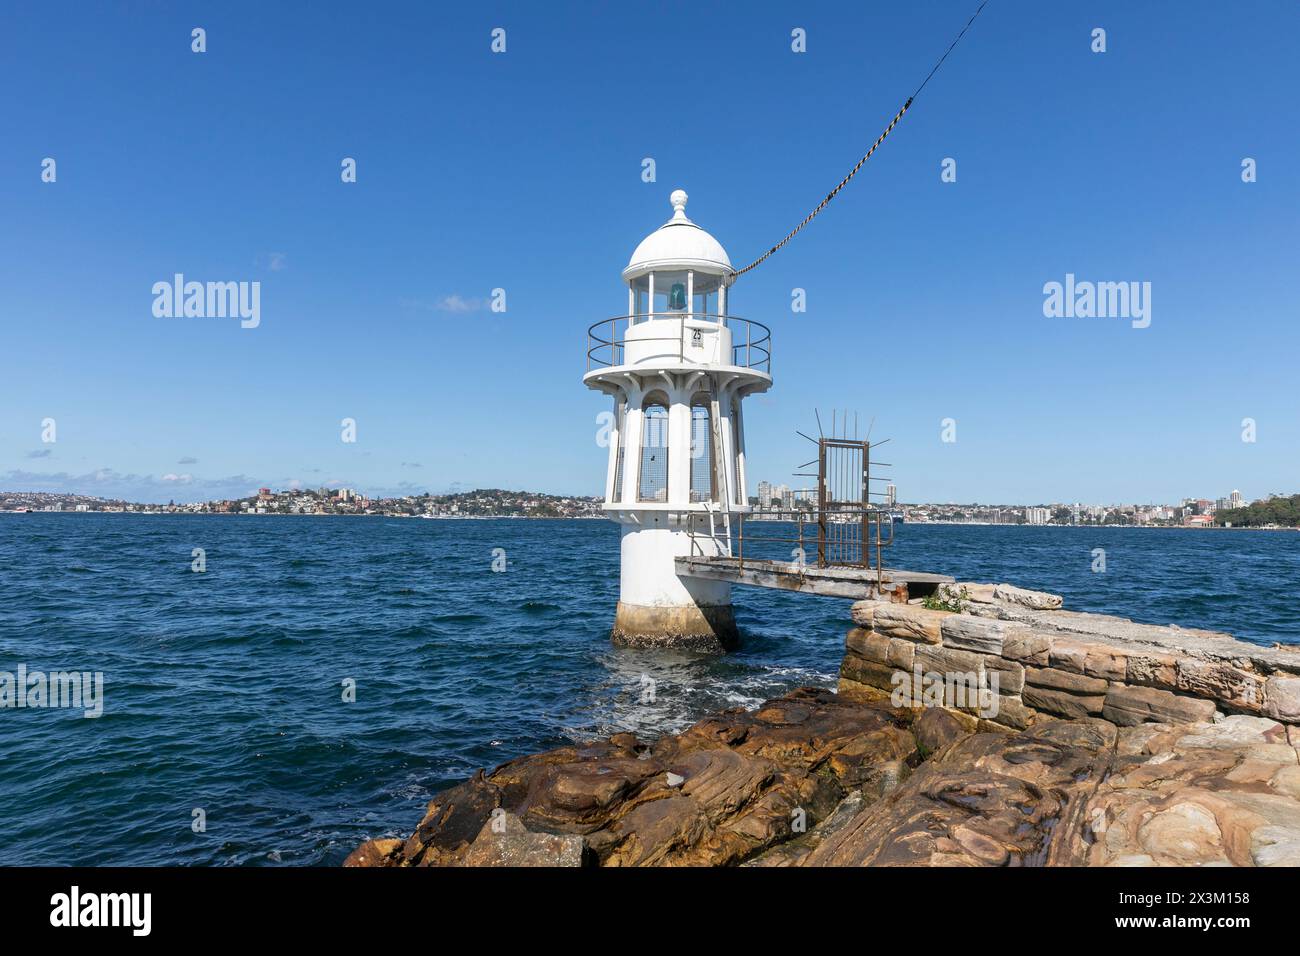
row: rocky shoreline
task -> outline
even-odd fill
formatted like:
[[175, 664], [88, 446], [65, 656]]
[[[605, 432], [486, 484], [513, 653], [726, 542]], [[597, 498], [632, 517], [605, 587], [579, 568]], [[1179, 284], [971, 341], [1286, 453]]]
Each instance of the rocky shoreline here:
[[1300, 865], [1300, 648], [1254, 646], [1223, 634], [1138, 624], [1120, 618], [1063, 611], [1058, 597], [1001, 585], [970, 585], [952, 590], [954, 611], [866, 601], [854, 604], [838, 692], [804, 687], [751, 711], [729, 710], [705, 718], [684, 732], [647, 743], [628, 733], [519, 758], [437, 795], [409, 838], [367, 840], [348, 857], [345, 866], [777, 866], [920, 865], [996, 866]]

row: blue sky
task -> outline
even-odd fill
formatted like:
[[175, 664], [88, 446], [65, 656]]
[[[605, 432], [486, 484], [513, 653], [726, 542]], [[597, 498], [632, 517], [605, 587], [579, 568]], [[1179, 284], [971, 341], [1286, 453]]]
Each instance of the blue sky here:
[[[340, 483], [374, 493], [496, 486], [596, 494], [606, 465], [595, 421], [608, 400], [581, 386], [585, 327], [626, 308], [619, 274], [636, 242], [670, 216], [669, 192], [687, 189], [691, 217], [719, 238], [739, 266], [778, 240], [841, 178], [934, 63], [976, 3], [495, 5], [476, 10], [420, 4], [51, 4], [11, 9], [0, 37], [0, 216], [0, 486], [180, 501], [246, 493], [260, 485]], [[874, 422], [904, 500], [1125, 502], [1300, 491], [1296, 371], [1300, 129], [1294, 121], [1300, 7], [1288, 2], [1055, 4], [993, 0], [899, 127], [849, 187], [788, 247], [735, 285], [731, 310], [774, 328], [773, 390], [746, 406], [750, 480], [785, 481], [805, 457], [814, 409], [847, 408]], [[242, 330], [235, 319], [155, 318], [151, 286], [179, 272], [194, 280], [261, 282], [261, 326]], [[1152, 283], [1151, 327], [1112, 318], [1044, 318], [1042, 285], [1065, 278]], [[494, 287], [507, 290], [506, 314], [483, 307]], [[341, 158], [357, 159], [358, 182], [340, 182]], [[207, 29], [207, 53], [190, 52], [192, 27]], [[489, 51], [493, 27], [506, 28], [507, 53]], [[806, 288], [808, 312], [791, 313], [792, 288]], [[1107, 53], [1090, 52], [1092, 28], [1107, 30]], [[957, 159], [957, 183], [940, 182], [943, 158]], [[357, 420], [357, 443], [340, 441], [342, 418]], [[1241, 182], [1242, 158], [1257, 160], [1258, 182]], [[57, 182], [41, 183], [42, 158], [56, 158]], [[792, 28], [807, 30], [807, 53], [791, 52]], [[641, 182], [642, 158], [656, 159], [657, 183]], [[940, 441], [943, 418], [957, 420], [957, 442]], [[1245, 417], [1257, 421], [1257, 442], [1240, 440]], [[57, 441], [41, 442], [43, 419], [57, 422]]]

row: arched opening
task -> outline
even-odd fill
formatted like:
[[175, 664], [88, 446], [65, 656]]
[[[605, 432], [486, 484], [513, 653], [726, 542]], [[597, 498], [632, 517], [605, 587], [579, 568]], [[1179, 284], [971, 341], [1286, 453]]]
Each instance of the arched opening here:
[[698, 392], [691, 400], [691, 419], [690, 502], [704, 502], [716, 500], [716, 476], [710, 395]]
[[668, 454], [669, 448], [668, 407], [667, 398], [657, 393], [646, 398], [643, 408], [640, 465], [638, 479], [638, 499], [642, 501], [663, 502], [668, 501]]

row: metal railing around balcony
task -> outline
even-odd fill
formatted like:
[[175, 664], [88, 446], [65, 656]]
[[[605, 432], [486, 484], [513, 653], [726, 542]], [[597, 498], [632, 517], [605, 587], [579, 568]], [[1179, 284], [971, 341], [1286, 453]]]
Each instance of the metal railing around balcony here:
[[[671, 344], [659, 355], [667, 357], [675, 356], [683, 364], [714, 364], [713, 361], [701, 363], [691, 355], [695, 335], [708, 329], [710, 324], [731, 330], [730, 365], [770, 374], [771, 348], [771, 331], [761, 323], [736, 316], [725, 316], [708, 313], [680, 312], [657, 312], [613, 317], [593, 324], [588, 329], [587, 370], [624, 365], [626, 347], [658, 342]], [[638, 325], [656, 319], [681, 320], [676, 334], [664, 336], [638, 336], [630, 340], [626, 337], [629, 330]]]

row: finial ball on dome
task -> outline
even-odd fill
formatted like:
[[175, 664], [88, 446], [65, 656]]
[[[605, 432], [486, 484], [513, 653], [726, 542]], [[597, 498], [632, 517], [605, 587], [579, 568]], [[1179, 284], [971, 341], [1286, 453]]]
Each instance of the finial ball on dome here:
[[684, 212], [688, 199], [688, 195], [683, 189], [676, 189], [671, 193], [670, 200], [671, 204], [676, 212]]

